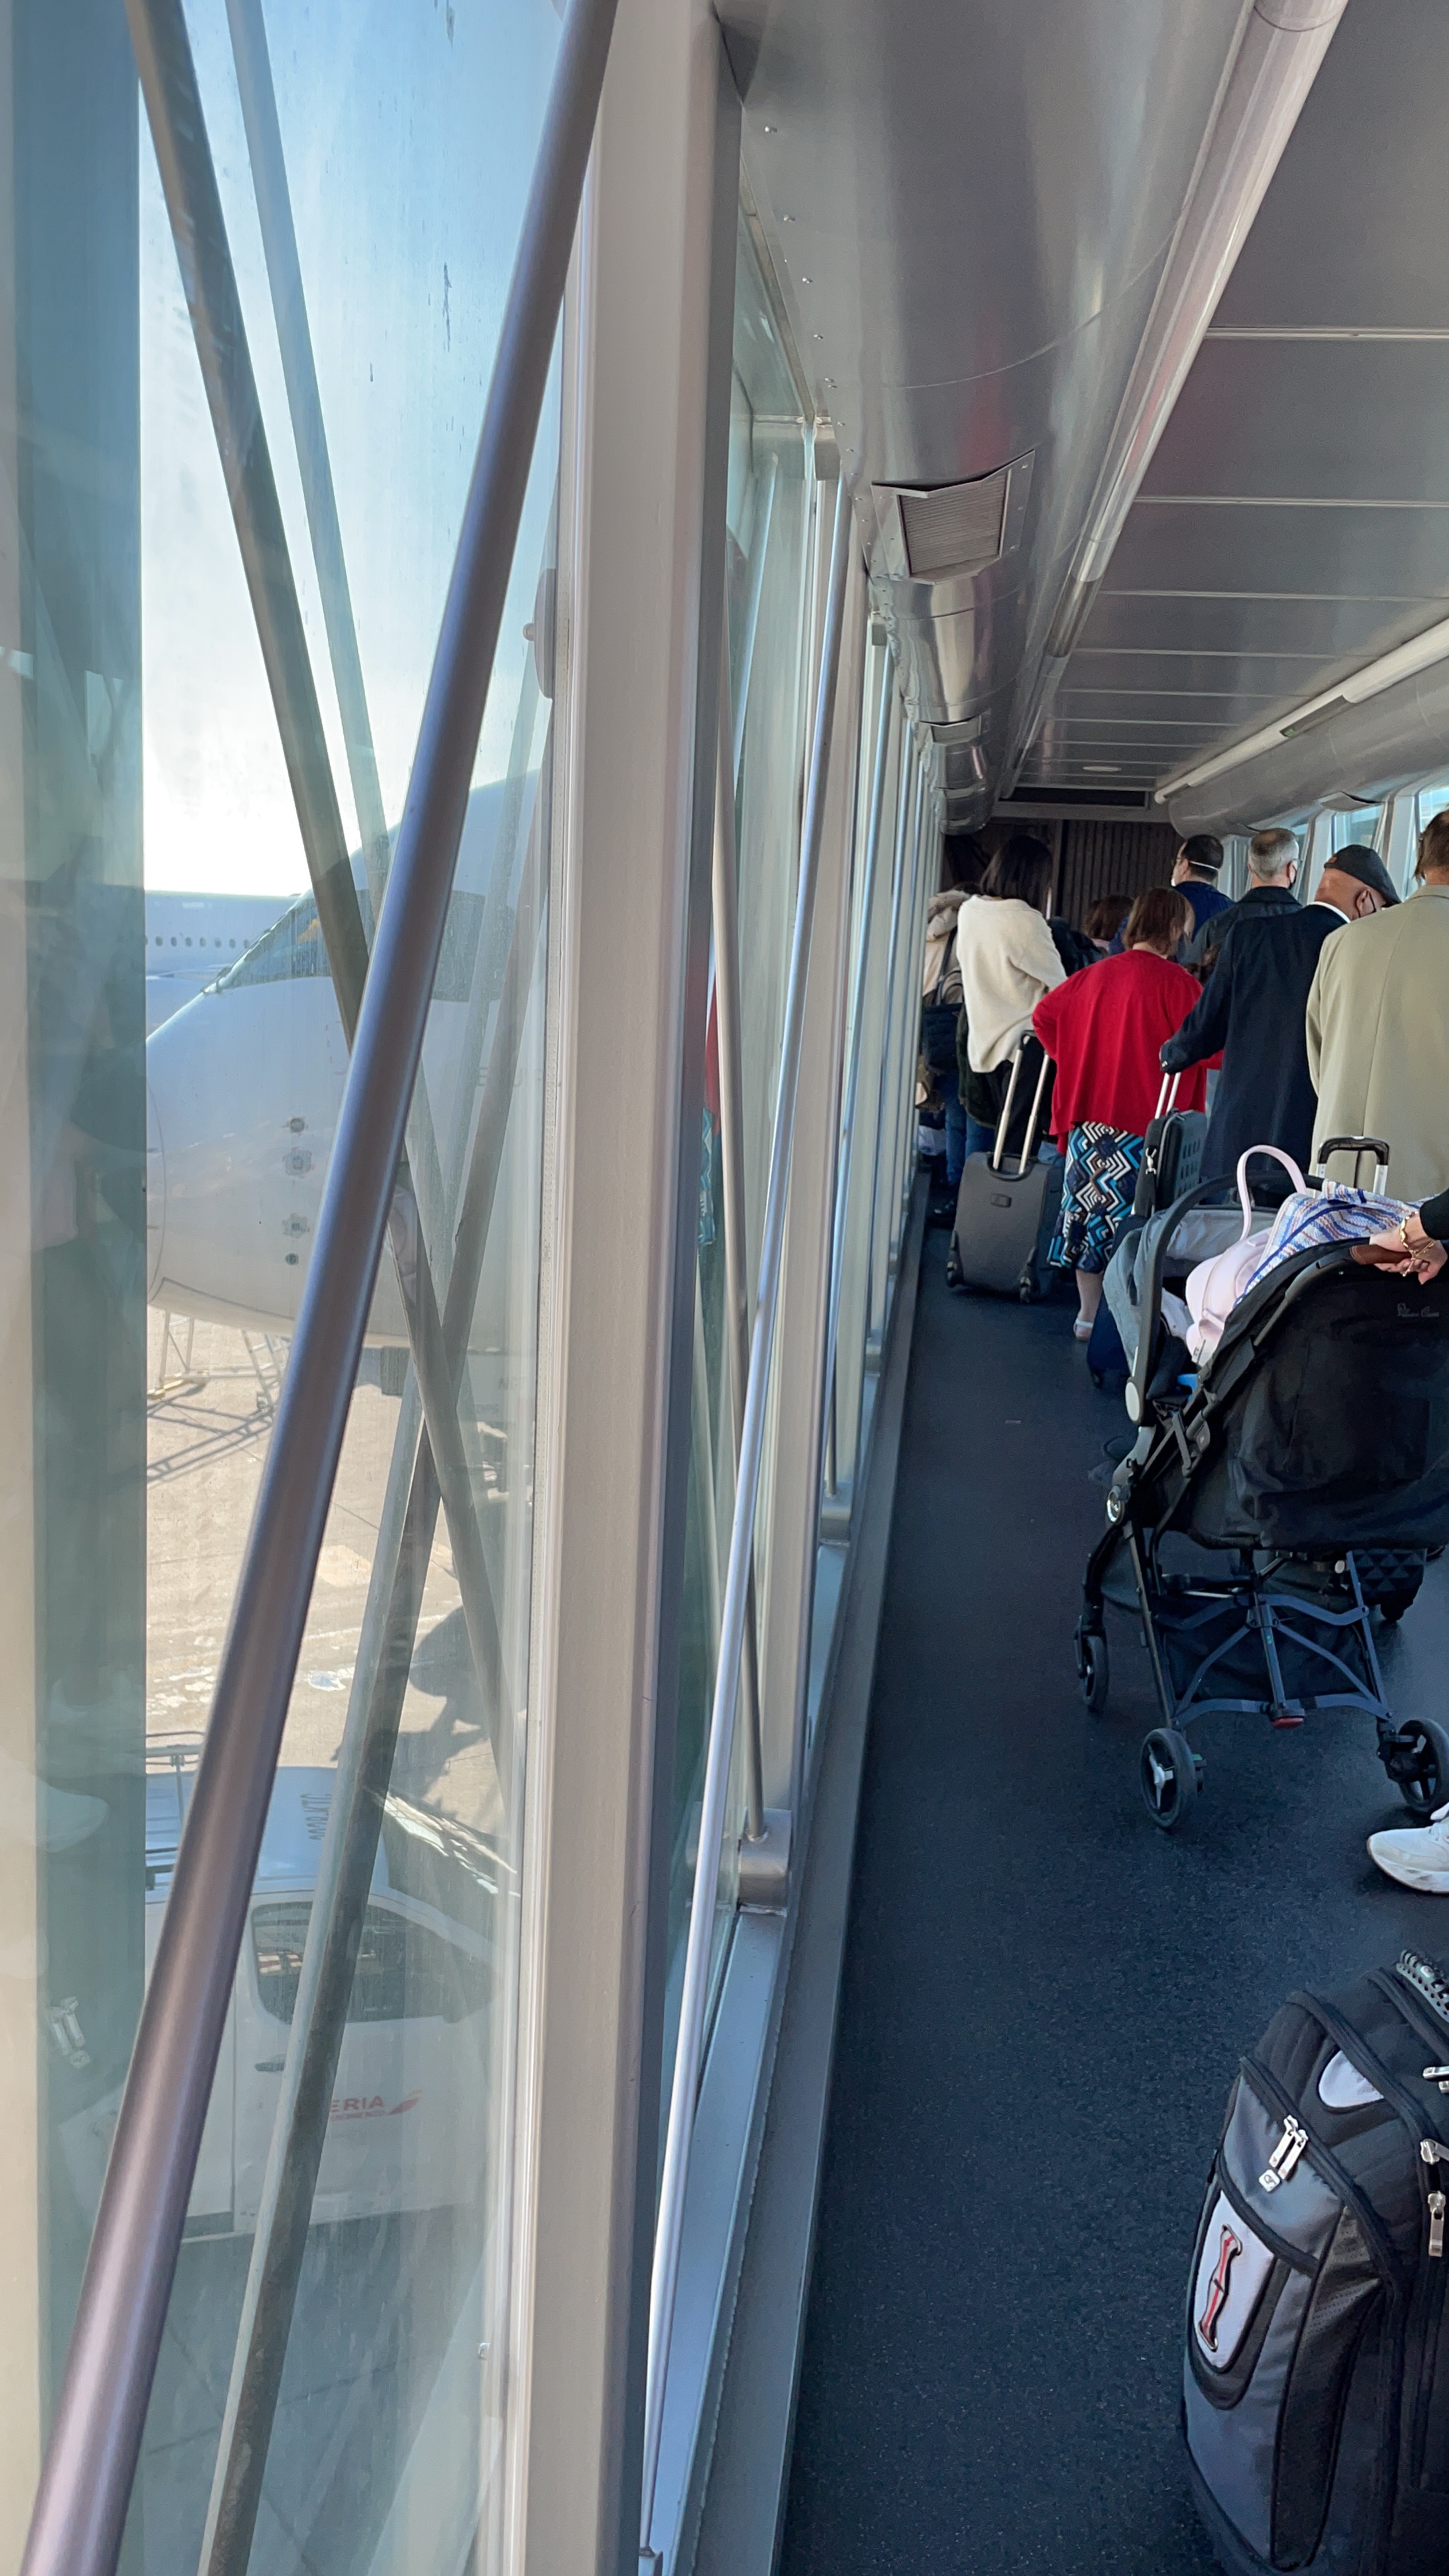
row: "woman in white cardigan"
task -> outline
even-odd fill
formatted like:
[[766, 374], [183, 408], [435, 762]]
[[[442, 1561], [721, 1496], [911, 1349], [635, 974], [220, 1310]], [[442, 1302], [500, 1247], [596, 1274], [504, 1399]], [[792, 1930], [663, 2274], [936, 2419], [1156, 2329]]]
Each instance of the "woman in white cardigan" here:
[[1054, 864], [1048, 847], [1034, 836], [1018, 834], [1007, 841], [991, 861], [979, 895], [962, 905], [957, 920], [956, 949], [961, 974], [970, 1072], [966, 1155], [990, 1149], [1005, 1091], [1009, 1059], [1018, 1037], [1031, 1027], [1032, 1015], [1043, 995], [1066, 979], [1047, 920]]

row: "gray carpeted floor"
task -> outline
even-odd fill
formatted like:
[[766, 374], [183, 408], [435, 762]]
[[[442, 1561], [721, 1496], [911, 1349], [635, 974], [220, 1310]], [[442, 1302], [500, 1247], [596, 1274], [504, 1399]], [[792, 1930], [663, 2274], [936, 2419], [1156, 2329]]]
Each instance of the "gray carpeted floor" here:
[[[1449, 1961], [1449, 1903], [1395, 1889], [1366, 1859], [1364, 1833], [1403, 1816], [1374, 1756], [1372, 1719], [1345, 1713], [1283, 1735], [1247, 1718], [1206, 1718], [1194, 1731], [1208, 1771], [1192, 1836], [1165, 1839], [1148, 1820], [1136, 1783], [1138, 1745], [1156, 1716], [1134, 1625], [1110, 1613], [1114, 1695], [1106, 1718], [1090, 1720], [1078, 1699], [1071, 1643], [1082, 1568], [1102, 1510], [1086, 1472], [1124, 1416], [1088, 1379], [1066, 1307], [952, 1299], [942, 1281], [944, 1237], [927, 1236], [858, 1837], [852, 1909], [782, 2568], [799, 2576], [1196, 2576], [1214, 2563], [1186, 2502], [1177, 2428], [1180, 2314], [1188, 2247], [1235, 2059], [1294, 1985], [1331, 1987], [1412, 1941]], [[1449, 1659], [1449, 1558], [1383, 1652], [1397, 1710], [1443, 1716]]]

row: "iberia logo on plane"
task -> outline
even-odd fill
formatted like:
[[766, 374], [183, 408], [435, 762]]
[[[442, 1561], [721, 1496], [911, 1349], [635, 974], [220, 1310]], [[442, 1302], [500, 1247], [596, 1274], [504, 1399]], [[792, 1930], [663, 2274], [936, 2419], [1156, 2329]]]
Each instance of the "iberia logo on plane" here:
[[359, 2119], [383, 2116], [396, 2116], [410, 2111], [421, 2098], [420, 2091], [415, 2091], [392, 2105], [387, 2105], [382, 2096], [364, 2097], [333, 2097], [330, 2114], [330, 2119]]

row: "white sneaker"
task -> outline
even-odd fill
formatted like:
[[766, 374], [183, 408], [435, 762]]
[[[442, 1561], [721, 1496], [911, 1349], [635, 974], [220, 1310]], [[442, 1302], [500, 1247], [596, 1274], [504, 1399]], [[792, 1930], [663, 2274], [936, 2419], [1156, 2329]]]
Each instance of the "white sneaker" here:
[[1367, 1840], [1367, 1848], [1376, 1865], [1397, 1882], [1425, 1893], [1449, 1895], [1449, 1803], [1435, 1811], [1428, 1827], [1393, 1829], [1373, 1833]]

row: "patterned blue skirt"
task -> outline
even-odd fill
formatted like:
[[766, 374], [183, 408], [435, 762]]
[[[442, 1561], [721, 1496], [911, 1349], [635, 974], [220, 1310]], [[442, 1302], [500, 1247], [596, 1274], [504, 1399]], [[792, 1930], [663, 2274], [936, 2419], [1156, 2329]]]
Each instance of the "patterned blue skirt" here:
[[1122, 1217], [1130, 1211], [1143, 1152], [1144, 1138], [1101, 1124], [1085, 1121], [1071, 1128], [1068, 1140], [1061, 1209], [1050, 1253], [1053, 1266], [1097, 1274], [1105, 1271]]

